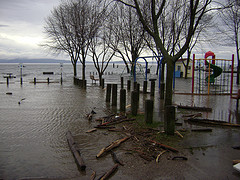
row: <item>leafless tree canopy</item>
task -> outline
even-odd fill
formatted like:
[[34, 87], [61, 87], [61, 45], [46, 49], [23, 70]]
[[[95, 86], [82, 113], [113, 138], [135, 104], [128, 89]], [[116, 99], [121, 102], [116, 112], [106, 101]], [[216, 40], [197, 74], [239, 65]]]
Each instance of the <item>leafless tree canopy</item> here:
[[227, 41], [223, 41], [228, 45], [232, 45], [236, 47], [236, 51], [238, 64], [238, 70], [237, 68], [238, 73], [236, 74], [238, 74], [236, 83], [239, 84], [239, 80], [240, 64], [240, 60], [239, 49], [240, 51], [239, 42], [240, 23], [240, 2], [237, 0], [227, 0], [225, 6], [229, 7], [224, 9], [223, 8], [220, 12], [219, 10], [219, 14], [221, 18], [223, 26], [220, 27], [219, 30], [222, 34], [223, 37], [220, 38], [223, 38], [225, 34], [226, 40]]
[[48, 36], [48, 41], [45, 46], [57, 53], [64, 52], [68, 54], [74, 67], [74, 76], [78, 75], [77, 74], [76, 69], [76, 65], [79, 60], [82, 64], [82, 79], [85, 79], [85, 63], [91, 40], [95, 37], [104, 20], [106, 6], [105, 1], [99, 0], [95, 1], [83, 0], [70, 0], [68, 1], [62, 1], [62, 3], [52, 11], [50, 16], [46, 20], [45, 32]]

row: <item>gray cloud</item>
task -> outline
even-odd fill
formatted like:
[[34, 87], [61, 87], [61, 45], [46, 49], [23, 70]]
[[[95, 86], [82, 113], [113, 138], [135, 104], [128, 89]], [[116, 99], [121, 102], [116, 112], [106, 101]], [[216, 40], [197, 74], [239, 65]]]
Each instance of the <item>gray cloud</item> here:
[[[39, 41], [44, 37], [43, 33], [44, 19], [49, 15], [51, 10], [59, 4], [60, 0], [0, 0], [0, 38], [1, 42], [0, 56], [15, 58], [15, 56], [22, 57], [39, 55], [38, 56], [45, 57], [46, 55], [38, 45]], [[39, 54], [40, 51], [43, 54]]]
[[9, 27], [9, 25], [0, 24], [0, 28], [3, 27]]

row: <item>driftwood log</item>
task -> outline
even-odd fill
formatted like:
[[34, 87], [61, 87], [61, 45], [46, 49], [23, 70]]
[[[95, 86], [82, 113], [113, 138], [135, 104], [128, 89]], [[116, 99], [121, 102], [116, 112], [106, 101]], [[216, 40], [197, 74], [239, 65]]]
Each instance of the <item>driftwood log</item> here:
[[104, 127], [117, 124], [127, 121], [132, 121], [136, 120], [132, 118], [130, 119], [125, 116], [118, 116], [120, 117], [108, 119], [106, 122], [106, 120], [102, 120], [105, 121], [101, 124], [97, 126], [97, 128]]
[[77, 164], [80, 168], [81, 170], [85, 170], [86, 168], [86, 166], [82, 158], [79, 150], [77, 150], [76, 145], [76, 143], [75, 143], [72, 135], [70, 131], [69, 130], [66, 134], [67, 139], [68, 143], [68, 144], [73, 155], [75, 159]]
[[87, 131], [86, 132], [86, 133], [90, 133], [96, 131], [98, 129], [94, 128], [92, 129], [91, 129]]
[[212, 110], [212, 108], [204, 107], [189, 106], [177, 105], [178, 108], [183, 109], [187, 109], [191, 110], [202, 111], [211, 112]]
[[190, 118], [186, 120], [189, 122], [201, 124], [215, 125], [222, 126], [235, 127], [239, 128], [240, 126], [239, 124], [234, 124], [225, 122], [225, 121], [214, 120], [206, 119], [202, 119]]
[[169, 150], [173, 152], [180, 152], [178, 150], [170, 146], [162, 144], [153, 140], [149, 140], [149, 141], [158, 145], [162, 148], [168, 150]]
[[163, 150], [165, 151], [160, 152], [157, 157], [156, 160], [157, 164], [159, 161], [159, 159], [165, 152], [166, 154], [167, 150]]
[[183, 138], [183, 136], [179, 131], [175, 131], [175, 132], [179, 137]]
[[114, 166], [101, 177], [100, 180], [105, 180], [109, 178], [117, 169], [118, 168], [118, 164], [115, 164]]
[[201, 117], [202, 115], [202, 113], [198, 113], [196, 114], [192, 114], [184, 115], [181, 117], [185, 117], [192, 118]]
[[96, 172], [94, 170], [90, 178], [90, 180], [94, 180], [96, 176]]
[[129, 139], [129, 137], [125, 137], [125, 138], [120, 139], [113, 142], [109, 145], [106, 147], [102, 149], [101, 150], [97, 155], [96, 157], [98, 158], [102, 156], [105, 152], [108, 152], [114, 148], [118, 147], [121, 143]]

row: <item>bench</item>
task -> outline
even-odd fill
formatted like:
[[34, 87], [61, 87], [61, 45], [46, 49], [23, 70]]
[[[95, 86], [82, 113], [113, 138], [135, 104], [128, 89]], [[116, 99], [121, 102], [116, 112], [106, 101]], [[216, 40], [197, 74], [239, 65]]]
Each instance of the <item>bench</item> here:
[[95, 79], [94, 75], [90, 75], [90, 79], [92, 80], [92, 84], [94, 80], [95, 82], [96, 85], [96, 81], [100, 80], [99, 79]]

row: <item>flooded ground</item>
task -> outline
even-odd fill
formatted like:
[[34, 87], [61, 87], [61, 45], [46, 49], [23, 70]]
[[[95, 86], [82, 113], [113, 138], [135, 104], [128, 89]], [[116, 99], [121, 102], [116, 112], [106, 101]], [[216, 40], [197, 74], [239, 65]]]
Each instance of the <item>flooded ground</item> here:
[[[98, 131], [91, 134], [86, 134], [85, 131], [94, 127], [98, 122], [86, 120], [85, 114], [90, 112], [93, 108], [96, 113], [95, 118], [101, 117], [109, 114], [111, 109], [105, 102], [105, 90], [91, 83], [89, 79], [87, 89], [85, 90], [73, 85], [71, 64], [63, 67], [63, 86], [59, 83], [42, 83], [32, 84], [33, 78], [44, 80], [48, 77], [52, 80], [60, 80], [60, 68], [55, 65], [48, 66], [44, 65], [35, 66], [33, 65], [26, 65], [24, 69], [23, 86], [20, 85], [18, 65], [0, 65], [1, 70], [0, 89], [0, 138], [0, 178], [5, 179], [42, 178], [67, 179], [89, 179], [93, 169], [99, 175], [112, 167], [113, 163], [111, 156], [106, 156], [100, 159], [96, 159], [96, 155], [101, 149], [122, 136], [117, 133], [111, 133], [104, 131]], [[239, 179], [239, 175], [232, 167], [232, 159], [240, 159], [239, 150], [235, 150], [230, 147], [235, 146], [239, 146], [240, 129], [214, 127], [211, 133], [188, 133], [181, 143], [186, 147], [183, 153], [188, 157], [188, 161], [183, 162], [169, 161], [165, 155], [157, 165], [155, 162], [147, 162], [138, 156], [126, 153], [126, 149], [129, 142], [120, 147], [116, 152], [119, 158], [126, 163], [124, 167], [120, 167], [112, 179]], [[240, 123], [235, 115], [236, 106], [235, 101], [228, 96], [199, 96], [181, 95], [175, 94], [173, 97], [174, 104], [205, 106], [213, 108], [213, 113], [203, 113], [203, 117], [235, 123]], [[77, 143], [86, 162], [87, 168], [85, 172], [80, 172], [77, 167], [68, 146], [65, 134], [69, 129], [72, 133]], [[109, 73], [105, 77], [105, 83], [116, 82], [120, 85], [120, 75], [124, 76], [126, 81], [129, 77], [123, 73], [124, 68], [110, 68]], [[158, 90], [156, 87], [154, 109], [154, 121], [163, 121], [163, 101], [159, 99]], [[187, 90], [191, 88], [191, 80], [178, 79], [176, 82], [176, 91]], [[183, 123], [184, 128], [190, 129], [198, 126], [190, 125], [184, 122], [180, 115], [186, 113], [193, 113], [180, 110], [176, 110], [179, 117], [178, 121]], [[10, 80], [9, 86], [5, 85], [6, 80], [3, 75], [10, 72], [14, 73], [18, 77]], [[149, 94], [144, 96], [140, 95], [140, 108], [143, 112], [143, 105], [144, 99], [151, 98]], [[46, 76], [41, 73], [45, 71], [54, 71], [54, 75]], [[130, 93], [127, 93], [127, 104], [130, 104]], [[91, 70], [86, 73], [90, 74]], [[13, 94], [5, 94], [9, 92]]]

